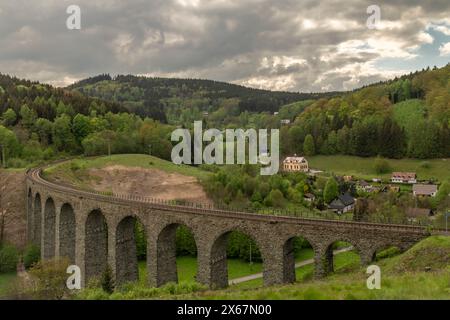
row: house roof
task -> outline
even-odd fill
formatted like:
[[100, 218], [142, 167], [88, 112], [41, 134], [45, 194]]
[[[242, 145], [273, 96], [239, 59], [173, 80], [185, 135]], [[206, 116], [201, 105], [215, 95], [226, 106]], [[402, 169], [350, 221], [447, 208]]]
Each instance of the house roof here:
[[282, 162], [287, 163], [305, 163], [307, 162], [305, 158], [303, 157], [299, 157], [293, 156], [295, 157], [288, 157]]
[[338, 198], [343, 204], [347, 206], [348, 205], [354, 204], [355, 201], [353, 197], [347, 193], [339, 196], [338, 197]]
[[367, 187], [371, 186], [368, 182], [364, 180], [360, 180], [359, 183], [360, 186], [363, 187]]
[[417, 193], [415, 194], [426, 195], [430, 195], [437, 192], [437, 185], [432, 185], [417, 184], [413, 185], [413, 192]]
[[416, 173], [412, 172], [396, 172], [392, 173], [392, 178], [405, 179], [415, 179], [417, 177]]
[[431, 214], [431, 210], [430, 209], [420, 208], [407, 208], [406, 211], [406, 215], [409, 217], [426, 217], [430, 215]]
[[347, 206], [352, 205], [355, 203], [354, 198], [348, 194], [342, 194], [344, 195], [340, 195], [334, 200], [330, 203], [329, 208], [334, 209], [341, 209]]

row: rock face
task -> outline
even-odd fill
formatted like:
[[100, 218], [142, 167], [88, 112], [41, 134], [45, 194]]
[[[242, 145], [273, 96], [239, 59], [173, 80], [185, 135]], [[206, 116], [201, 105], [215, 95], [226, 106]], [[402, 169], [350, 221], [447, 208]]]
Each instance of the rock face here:
[[[27, 220], [25, 202], [26, 204], [25, 187], [25, 172], [20, 172], [0, 170], [0, 212], [4, 211], [3, 234], [3, 240], [16, 246], [22, 248], [26, 245], [27, 237]], [[0, 217], [0, 238], [1, 236], [2, 219]]]

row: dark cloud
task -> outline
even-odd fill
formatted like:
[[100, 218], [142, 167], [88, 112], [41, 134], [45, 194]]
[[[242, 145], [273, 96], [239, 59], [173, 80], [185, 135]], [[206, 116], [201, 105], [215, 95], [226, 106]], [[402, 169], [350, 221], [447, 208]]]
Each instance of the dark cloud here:
[[[349, 89], [374, 81], [378, 81], [409, 70], [382, 70], [375, 67], [376, 62], [385, 58], [413, 59], [418, 46], [433, 40], [426, 32], [427, 24], [437, 22], [449, 23], [450, 4], [449, 0], [429, 2], [410, 0], [376, 2], [381, 7], [383, 27], [378, 31], [366, 28], [367, 8], [373, 2], [368, 0], [324, 1], [276, 0], [133, 0], [129, 1], [109, 0], [43, 0], [39, 1], [19, 0], [0, 0], [0, 72], [7, 73], [60, 85], [88, 76], [106, 72], [113, 74], [126, 73], [168, 76], [208, 78], [267, 88], [304, 91], [338, 90]], [[67, 17], [66, 8], [72, 4], [80, 5], [82, 12], [82, 31], [68, 30], [65, 25]]]

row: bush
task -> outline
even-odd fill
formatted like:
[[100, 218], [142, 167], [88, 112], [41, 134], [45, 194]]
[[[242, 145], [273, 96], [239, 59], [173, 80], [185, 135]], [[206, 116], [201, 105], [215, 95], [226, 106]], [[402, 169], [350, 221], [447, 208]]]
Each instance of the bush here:
[[13, 246], [8, 244], [5, 244], [0, 247], [0, 273], [3, 273], [12, 272], [16, 270], [18, 261], [19, 261], [19, 257], [17, 249]]
[[37, 299], [61, 299], [70, 292], [66, 285], [66, 281], [68, 277], [66, 271], [69, 264], [69, 259], [52, 259], [54, 260], [41, 261], [37, 262], [34, 266], [30, 268], [29, 273], [32, 277], [33, 283], [30, 289], [30, 294]]
[[106, 293], [111, 294], [113, 293], [115, 288], [115, 284], [113, 279], [113, 275], [111, 267], [108, 265], [102, 275], [101, 282], [102, 289], [106, 292]]
[[387, 160], [377, 157], [376, 161], [375, 159], [374, 168], [376, 173], [379, 174], [383, 174], [391, 172], [392, 170]]
[[83, 169], [84, 169], [84, 165], [80, 162], [76, 161], [72, 161], [70, 164], [70, 167], [71, 171], [77, 171]]
[[427, 161], [423, 161], [422, 163], [421, 161], [420, 167], [426, 169], [430, 169], [431, 167], [431, 163]]
[[25, 268], [28, 269], [38, 262], [40, 259], [40, 248], [33, 244], [29, 244], [25, 249], [23, 256], [23, 260]]
[[11, 158], [7, 160], [7, 166], [11, 168], [23, 168], [27, 166], [27, 162], [26, 161], [19, 158]]

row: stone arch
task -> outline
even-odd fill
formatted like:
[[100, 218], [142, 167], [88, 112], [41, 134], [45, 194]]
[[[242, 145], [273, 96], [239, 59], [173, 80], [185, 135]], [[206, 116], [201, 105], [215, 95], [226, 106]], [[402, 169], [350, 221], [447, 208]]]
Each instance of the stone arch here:
[[33, 221], [33, 236], [34, 244], [40, 247], [41, 249], [42, 227], [42, 206], [41, 197], [39, 193], [36, 193], [34, 200]]
[[50, 196], [45, 202], [44, 213], [44, 238], [43, 259], [50, 259], [55, 256], [56, 232], [56, 209], [54, 201]]
[[33, 227], [34, 229], [33, 222], [33, 199], [32, 192], [31, 188], [28, 189], [27, 198], [27, 240], [28, 242], [32, 242], [33, 240]]
[[398, 254], [404, 251], [401, 246], [397, 245], [393, 243], [385, 243], [387, 244], [382, 244], [377, 246], [371, 250], [368, 254], [368, 257], [369, 261], [366, 261], [369, 263], [377, 260], [377, 256], [380, 252], [390, 250], [388, 251], [392, 251], [392, 253], [388, 253], [388, 257], [390, 254], [394, 254], [392, 255]]
[[334, 264], [335, 257], [336, 253], [346, 250], [350, 251], [348, 247], [346, 248], [335, 248], [335, 244], [339, 242], [345, 242], [351, 245], [351, 251], [355, 251], [358, 255], [360, 259], [360, 264], [362, 264], [364, 259], [364, 254], [365, 252], [359, 244], [357, 240], [343, 236], [342, 236], [332, 239], [334, 240], [329, 241], [325, 247], [324, 257], [321, 257], [324, 264], [324, 269], [325, 275], [331, 273], [335, 271]]
[[122, 219], [118, 224], [116, 228], [116, 241], [115, 245], [116, 259], [116, 280], [117, 284], [136, 281], [139, 279], [139, 273], [137, 253], [136, 238], [135, 230], [137, 222], [143, 223], [137, 216], [131, 215]]
[[59, 227], [59, 255], [62, 257], [66, 257], [69, 259], [70, 263], [74, 263], [75, 261], [76, 224], [75, 215], [73, 208], [69, 203], [65, 203], [61, 208], [60, 212]]
[[106, 269], [108, 265], [108, 227], [106, 219], [101, 210], [95, 209], [88, 214], [85, 226], [85, 272], [86, 284], [90, 280], [100, 277]]
[[211, 274], [210, 283], [210, 288], [215, 289], [224, 288], [228, 286], [229, 282], [228, 275], [228, 267], [227, 254], [228, 238], [232, 232], [239, 232], [251, 238], [255, 242], [259, 249], [260, 249], [263, 267], [263, 279], [266, 284], [266, 281], [267, 274], [266, 269], [266, 263], [264, 253], [264, 248], [261, 244], [257, 236], [254, 235], [251, 231], [238, 227], [234, 227], [224, 231], [223, 231], [213, 240], [210, 252], [210, 276]]
[[[196, 234], [191, 226], [186, 223], [179, 221], [175, 222], [172, 222], [164, 226], [158, 233], [156, 241], [156, 285], [159, 286], [169, 282], [178, 282], [177, 261], [176, 232], [179, 227], [182, 226], [186, 227], [193, 234], [197, 249], [198, 247], [198, 242], [196, 236]], [[150, 275], [152, 270], [148, 270]]]
[[283, 248], [283, 283], [292, 283], [296, 281], [296, 271], [295, 264], [296, 264], [295, 257], [295, 247], [294, 249], [296, 239], [300, 238], [305, 240], [311, 246], [314, 253], [316, 252], [316, 248], [314, 243], [309, 238], [302, 235], [297, 235], [289, 237], [284, 243]]

